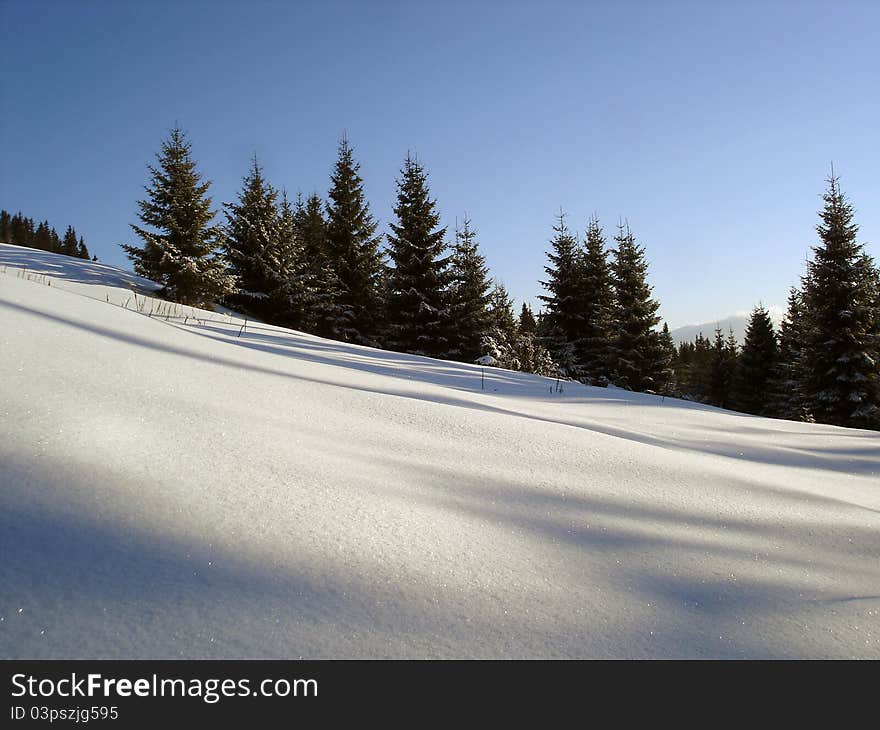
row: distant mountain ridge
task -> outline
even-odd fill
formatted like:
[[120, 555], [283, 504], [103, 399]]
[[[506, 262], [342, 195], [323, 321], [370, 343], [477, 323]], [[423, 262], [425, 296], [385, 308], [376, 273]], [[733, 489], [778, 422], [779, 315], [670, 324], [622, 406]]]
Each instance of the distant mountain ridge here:
[[[742, 345], [744, 341], [746, 328], [751, 314], [738, 313], [733, 315], [716, 320], [700, 324], [688, 325], [677, 328], [670, 331], [673, 341], [677, 344], [684, 342], [692, 342], [700, 334], [707, 338], [713, 338], [716, 327], [721, 329], [725, 337], [731, 328], [738, 343]], [[784, 313], [780, 307], [768, 307], [771, 319], [777, 330]]]

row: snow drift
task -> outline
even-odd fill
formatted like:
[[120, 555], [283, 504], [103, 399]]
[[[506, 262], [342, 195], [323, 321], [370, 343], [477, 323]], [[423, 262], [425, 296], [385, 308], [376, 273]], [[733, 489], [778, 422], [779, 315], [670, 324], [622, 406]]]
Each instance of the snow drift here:
[[0, 255], [0, 658], [427, 657], [880, 657], [880, 433], [751, 417], [670, 399], [567, 383], [560, 395], [548, 379], [485, 367], [464, 365], [356, 347], [221, 314], [170, 306], [147, 296], [156, 286], [112, 267], [2, 244]]

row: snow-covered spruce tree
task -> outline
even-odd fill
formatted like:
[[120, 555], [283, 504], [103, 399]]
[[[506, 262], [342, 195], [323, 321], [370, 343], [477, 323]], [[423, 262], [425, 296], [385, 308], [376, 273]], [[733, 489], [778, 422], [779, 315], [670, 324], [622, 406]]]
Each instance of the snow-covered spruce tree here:
[[490, 363], [498, 367], [550, 376], [558, 375], [558, 368], [550, 353], [540, 342], [534, 330], [522, 329], [514, 314], [512, 300], [503, 284], [496, 281], [489, 295], [489, 302], [487, 308], [488, 326], [483, 337], [482, 346], [482, 358], [490, 357]]
[[327, 236], [327, 224], [324, 215], [324, 204], [318, 193], [313, 193], [305, 201], [298, 195], [294, 213], [297, 235], [301, 243], [305, 265], [306, 298], [303, 320], [300, 325], [302, 329], [323, 337], [341, 339], [339, 327], [343, 321], [342, 304], [342, 287], [330, 258]]
[[553, 227], [554, 235], [550, 242], [551, 250], [546, 253], [550, 264], [544, 268], [548, 276], [547, 281], [540, 282], [549, 294], [537, 296], [546, 305], [542, 319], [541, 336], [542, 342], [559, 365], [562, 373], [570, 377], [580, 377], [580, 370], [575, 345], [581, 335], [583, 323], [582, 313], [578, 311], [583, 283], [583, 257], [575, 235], [571, 233], [565, 223], [565, 214], [561, 209]]
[[277, 232], [275, 239], [266, 251], [268, 282], [267, 297], [265, 301], [267, 313], [272, 322], [296, 329], [304, 329], [304, 324], [307, 320], [310, 296], [304, 247], [298, 234], [295, 213], [284, 190], [278, 211]]
[[854, 210], [840, 190], [838, 178], [832, 175], [824, 197], [825, 205], [820, 214], [821, 222], [816, 228], [821, 242], [813, 248], [814, 255], [803, 281], [803, 301], [805, 326], [803, 355], [804, 375], [804, 394], [809, 408], [816, 421], [844, 426], [880, 428], [880, 321], [876, 307], [878, 275], [873, 263], [856, 239], [858, 228], [853, 222]]
[[452, 326], [448, 354], [449, 358], [466, 362], [473, 362], [482, 355], [482, 342], [488, 326], [487, 306], [489, 299], [490, 282], [485, 258], [480, 254], [475, 231], [471, 226], [471, 220], [465, 215], [461, 227], [456, 226], [454, 247], [450, 263], [450, 310]]
[[657, 347], [657, 334], [654, 328], [660, 320], [656, 313], [659, 307], [658, 302], [652, 298], [652, 290], [647, 281], [647, 263], [644, 256], [644, 248], [638, 245], [628, 225], [620, 224], [615, 238], [616, 246], [613, 250], [611, 267], [614, 292], [613, 330], [610, 357], [612, 381], [618, 386], [638, 391], [652, 390], [659, 386], [656, 357]]
[[[597, 218], [593, 217], [588, 223], [581, 267], [581, 280], [575, 295], [575, 301], [581, 317], [580, 328], [575, 340], [575, 351], [581, 378], [590, 384], [607, 385], [612, 337], [613, 295], [611, 273], [605, 246], [605, 238]], [[660, 358], [671, 358], [672, 353], [663, 348], [664, 343], [658, 342], [660, 349], [656, 355]], [[667, 359], [657, 365], [661, 370], [668, 369], [671, 362]]]
[[445, 255], [446, 246], [444, 239], [446, 228], [439, 228], [440, 219], [435, 200], [431, 200], [425, 168], [408, 154], [397, 183], [398, 191], [394, 211], [397, 221], [390, 224], [392, 233], [388, 235], [388, 250], [393, 266], [388, 272], [386, 344], [390, 349], [441, 358], [448, 356], [453, 326], [449, 302], [450, 257]]
[[273, 271], [272, 258], [274, 248], [278, 245], [280, 220], [277, 205], [278, 193], [265, 178], [261, 167], [255, 155], [250, 171], [244, 178], [236, 203], [224, 203], [227, 219], [225, 249], [231, 272], [235, 276], [236, 290], [228, 299], [229, 303], [238, 310], [249, 315], [268, 320], [274, 319], [269, 298], [271, 292], [277, 285], [277, 272]]
[[369, 345], [378, 345], [383, 316], [384, 282], [384, 258], [380, 249], [381, 235], [376, 235], [377, 223], [371, 214], [365, 196], [362, 179], [359, 174], [360, 165], [354, 160], [352, 147], [344, 136], [339, 143], [338, 156], [331, 179], [327, 209], [326, 237], [329, 258], [341, 288], [336, 301], [340, 318], [334, 327], [337, 337], [346, 341]]
[[753, 309], [746, 329], [744, 345], [738, 360], [733, 382], [732, 395], [732, 406], [737, 410], [757, 415], [765, 415], [769, 412], [770, 393], [773, 375], [777, 366], [779, 351], [776, 335], [769, 313], [763, 306], [759, 305]]
[[233, 282], [218, 251], [223, 242], [222, 227], [210, 224], [216, 214], [211, 209], [211, 198], [206, 195], [211, 182], [203, 182], [191, 157], [191, 145], [180, 128], [173, 128], [157, 155], [158, 167], [149, 166], [150, 184], [145, 187], [148, 198], [138, 202], [140, 221], [149, 228], [132, 225], [132, 230], [143, 240], [143, 246], [123, 245], [124, 250], [133, 263], [135, 272], [162, 285], [161, 295], [185, 304], [208, 306], [231, 291]]

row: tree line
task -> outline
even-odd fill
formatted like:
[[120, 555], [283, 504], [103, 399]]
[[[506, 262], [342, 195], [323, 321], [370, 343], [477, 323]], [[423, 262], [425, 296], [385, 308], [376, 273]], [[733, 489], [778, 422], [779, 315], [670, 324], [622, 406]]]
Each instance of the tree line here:
[[63, 237], [59, 236], [55, 228], [50, 226], [47, 220], [36, 224], [34, 219], [23, 216], [21, 211], [13, 215], [5, 210], [0, 210], [0, 242], [12, 244], [71, 256], [88, 260], [92, 258], [89, 253], [83, 237], [78, 237], [74, 228], [69, 225]]
[[367, 202], [359, 166], [347, 137], [340, 141], [326, 200], [316, 193], [291, 199], [268, 180], [255, 157], [234, 201], [222, 204], [225, 222], [216, 224], [208, 183], [197, 170], [186, 135], [177, 127], [164, 139], [139, 209], [140, 225], [131, 226], [141, 243], [122, 245], [138, 273], [161, 284], [164, 297], [204, 307], [218, 301], [255, 318], [330, 338], [416, 354], [574, 378], [583, 382], [686, 397], [752, 412], [851, 425], [875, 423], [877, 407], [878, 271], [856, 239], [851, 210], [833, 177], [819, 231], [821, 242], [779, 335], [756, 309], [742, 353], [730, 336], [674, 347], [649, 283], [646, 253], [625, 221], [619, 224], [610, 247], [598, 218], [590, 219], [582, 236], [569, 229], [560, 210], [550, 243], [541, 312], [535, 314], [525, 303], [517, 316], [505, 286], [491, 278], [472, 221], [465, 215], [456, 224], [448, 242], [423, 164], [408, 154], [400, 169], [390, 231], [382, 235]]
[[137, 273], [162, 284], [161, 295], [183, 303], [206, 306], [218, 302], [263, 321], [353, 343], [466, 362], [480, 361], [530, 372], [557, 374], [556, 365], [539, 338], [534, 316], [516, 318], [506, 287], [491, 278], [472, 221], [465, 215], [454, 227], [451, 246], [429, 187], [427, 171], [417, 159], [407, 154], [400, 171], [391, 232], [383, 236], [367, 202], [359, 166], [347, 137], [340, 141], [326, 200], [316, 193], [292, 198], [268, 181], [258, 160], [254, 157], [234, 201], [222, 204], [225, 222], [215, 225], [208, 181], [203, 181], [191, 153], [191, 143], [180, 129], [174, 128], [163, 142], [155, 165], [151, 165], [146, 198], [138, 202], [140, 223], [132, 226], [140, 245], [122, 244]]
[[880, 429], [880, 271], [857, 239], [858, 228], [854, 221], [854, 209], [840, 188], [838, 177], [830, 176], [817, 229], [819, 243], [814, 247], [800, 286], [791, 288], [785, 315], [777, 332], [766, 309], [759, 305], [752, 311], [741, 351], [731, 333], [725, 337], [717, 328], [712, 340], [699, 335], [693, 343], [681, 343], [675, 355], [673, 393], [715, 405], [757, 415], [846, 426]]

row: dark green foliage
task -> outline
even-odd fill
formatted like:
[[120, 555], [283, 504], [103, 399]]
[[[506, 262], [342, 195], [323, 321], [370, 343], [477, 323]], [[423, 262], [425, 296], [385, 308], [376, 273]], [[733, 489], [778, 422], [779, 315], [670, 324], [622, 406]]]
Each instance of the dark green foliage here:
[[124, 250], [132, 261], [136, 272], [161, 284], [163, 295], [180, 303], [208, 306], [231, 291], [232, 281], [217, 251], [224, 241], [221, 226], [210, 225], [216, 214], [211, 210], [211, 198], [206, 195], [211, 183], [202, 181], [191, 155], [191, 145], [180, 128], [173, 128], [157, 155], [158, 167], [149, 166], [150, 184], [146, 186], [147, 198], [138, 202], [140, 220], [147, 228], [132, 225], [132, 230], [143, 240], [143, 246], [123, 245]]
[[485, 258], [480, 254], [476, 238], [476, 231], [471, 227], [469, 218], [465, 216], [461, 228], [456, 227], [454, 248], [450, 263], [450, 306], [452, 328], [448, 353], [449, 358], [473, 363], [482, 353], [482, 342], [488, 326], [487, 308], [490, 284]]
[[744, 343], [737, 365], [733, 383], [732, 406], [737, 410], [757, 415], [768, 415], [771, 409], [770, 396], [773, 377], [778, 365], [779, 351], [776, 335], [768, 311], [761, 305], [753, 310], [746, 330]]
[[565, 225], [565, 213], [561, 210], [553, 227], [554, 235], [550, 242], [551, 250], [546, 253], [550, 264], [543, 268], [549, 277], [541, 283], [548, 293], [537, 297], [545, 304], [541, 332], [542, 343], [551, 354], [563, 373], [571, 377], [580, 375], [575, 343], [580, 337], [583, 322], [582, 315], [578, 310], [581, 288], [583, 284], [582, 257], [575, 235]]
[[612, 254], [613, 258], [611, 266], [614, 288], [614, 329], [610, 357], [613, 382], [618, 386], [639, 391], [652, 390], [659, 387], [662, 374], [658, 369], [657, 354], [657, 334], [654, 328], [660, 320], [656, 313], [660, 305], [652, 298], [652, 291], [647, 282], [647, 265], [642, 247], [637, 245], [628, 225], [621, 224], [615, 239], [617, 245]]
[[296, 215], [287, 197], [283, 191], [275, 227], [275, 235], [265, 252], [267, 290], [264, 307], [266, 319], [272, 323], [296, 329], [304, 329], [308, 318], [308, 306], [310, 301], [306, 263], [302, 242], [297, 232]]
[[[225, 203], [227, 222], [226, 227], [225, 250], [230, 269], [235, 278], [236, 291], [228, 297], [229, 303], [241, 312], [263, 319], [273, 319], [273, 306], [278, 304], [270, 301], [271, 294], [277, 287], [280, 274], [274, 267], [273, 256], [277, 258], [280, 235], [280, 221], [277, 205], [278, 193], [265, 178], [261, 167], [255, 156], [250, 170], [244, 179], [237, 203]], [[290, 223], [292, 232], [292, 210]]]
[[804, 332], [803, 304], [800, 291], [792, 287], [789, 294], [787, 311], [780, 325], [778, 338], [779, 348], [778, 361], [771, 378], [768, 414], [780, 418], [791, 420], [806, 421], [810, 419], [803, 390], [804, 382], [803, 350]]
[[377, 345], [383, 318], [384, 290], [384, 259], [380, 249], [381, 235], [376, 234], [377, 224], [370, 212], [359, 171], [360, 165], [353, 159], [353, 149], [344, 136], [339, 145], [338, 156], [331, 179], [327, 209], [326, 237], [328, 258], [334, 269], [339, 288], [335, 303], [338, 307], [339, 320], [334, 325], [337, 337], [344, 340], [369, 345]]
[[78, 241], [75, 230], [69, 225], [61, 242], [61, 243], [59, 252], [71, 256], [77, 256], [79, 251]]
[[[91, 258], [88, 249], [82, 236], [80, 236], [79, 241], [77, 248], [77, 256], [85, 260], [90, 260]], [[97, 256], [93, 260], [97, 261]]]
[[530, 307], [527, 303], [523, 303], [522, 306], [519, 319], [518, 326], [520, 334], [535, 334], [537, 330], [537, 323]]
[[730, 408], [733, 380], [737, 362], [737, 345], [731, 330], [727, 338], [723, 337], [721, 329], [716, 328], [708, 365], [708, 382], [707, 403], [723, 408]]
[[[35, 248], [35, 227], [33, 219], [25, 218], [20, 211], [16, 214], [10, 216], [6, 225], [6, 233], [2, 241], [8, 243], [20, 246]], [[6, 211], [2, 211], [8, 215]]]
[[50, 228], [47, 221], [39, 223], [34, 236], [34, 248], [35, 248], [45, 251], [53, 251], [53, 242]]
[[821, 242], [813, 248], [814, 258], [809, 263], [803, 283], [803, 391], [807, 407], [816, 421], [838, 425], [880, 428], [880, 314], [877, 309], [878, 274], [873, 262], [856, 239], [858, 228], [853, 221], [854, 211], [839, 188], [838, 179], [832, 176], [824, 197], [825, 205], [820, 214], [821, 222], [816, 228]]
[[452, 327], [448, 286], [450, 282], [449, 257], [444, 256], [446, 246], [444, 239], [446, 229], [439, 227], [440, 220], [435, 201], [430, 198], [426, 172], [421, 164], [407, 154], [398, 183], [397, 201], [394, 211], [398, 222], [389, 224], [392, 231], [388, 236], [388, 251], [394, 267], [388, 273], [387, 312], [387, 347], [400, 351], [442, 358], [449, 353]]
[[[575, 308], [579, 316], [579, 327], [574, 340], [579, 375], [586, 383], [606, 385], [613, 328], [613, 309], [614, 305], [611, 272], [605, 247], [605, 238], [598, 220], [594, 216], [588, 223], [585, 246], [580, 265], [580, 281], [575, 296]], [[655, 356], [659, 359], [656, 367], [661, 370], [668, 369], [671, 353], [666, 350], [664, 343], [658, 343], [659, 349]]]
[[324, 215], [324, 204], [316, 192], [304, 200], [299, 195], [295, 206], [294, 219], [297, 236], [300, 241], [303, 259], [304, 298], [301, 328], [323, 337], [340, 338], [339, 328], [343, 320], [342, 307], [342, 287], [330, 257], [327, 236], [327, 225]]
[[695, 339], [693, 343], [684, 342], [679, 345], [676, 357], [673, 365], [675, 373], [675, 391], [680, 397], [707, 403], [709, 395], [709, 375], [712, 356], [712, 343], [700, 333]]
[[664, 395], [672, 395], [674, 384], [674, 364], [676, 356], [675, 347], [667, 323], [664, 322], [662, 330], [654, 333], [654, 346], [652, 354], [653, 362], [650, 367], [652, 371], [656, 373], [654, 381], [654, 392]]

